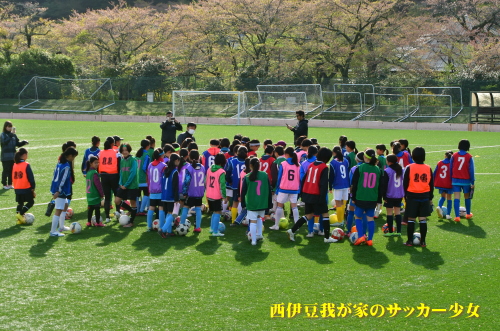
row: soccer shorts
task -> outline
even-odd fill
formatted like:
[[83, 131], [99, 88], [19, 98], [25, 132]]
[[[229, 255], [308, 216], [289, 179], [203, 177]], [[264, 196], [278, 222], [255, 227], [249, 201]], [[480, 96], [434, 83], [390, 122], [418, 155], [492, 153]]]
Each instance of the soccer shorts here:
[[266, 210], [259, 210], [257, 211], [247, 211], [247, 216], [246, 216], [248, 220], [257, 220], [259, 216], [260, 217], [264, 217], [266, 214]]
[[58, 210], [64, 210], [66, 203], [67, 205], [68, 200], [65, 198], [57, 198], [55, 201], [55, 209]]
[[459, 192], [463, 191], [464, 194], [469, 193], [470, 193], [471, 189], [470, 183], [466, 185], [453, 185], [453, 192]]
[[209, 208], [210, 211], [215, 212], [221, 212], [222, 210], [222, 199], [212, 200], [211, 199], [207, 199]]
[[309, 203], [305, 203], [305, 214], [309, 214], [320, 215], [327, 213], [329, 209], [327, 203], [325, 202], [323, 203], [313, 203], [315, 204]]
[[335, 189], [334, 192], [334, 200], [341, 201], [347, 201], [349, 193], [348, 188], [344, 188], [346, 189]]
[[291, 193], [287, 193], [279, 192], [277, 195], [276, 201], [279, 203], [283, 204], [289, 201], [294, 204], [297, 203], [298, 198], [298, 194]]
[[387, 198], [386, 202], [384, 203], [384, 207], [389, 208], [393, 208], [395, 207], [400, 208], [401, 206], [402, 198]]
[[366, 216], [369, 217], [374, 217], [375, 213], [375, 208], [365, 208], [358, 206], [356, 206], [354, 213], [357, 219], [362, 218], [364, 213], [366, 213]]
[[449, 194], [453, 194], [453, 188], [448, 188], [450, 189], [445, 188], [441, 188], [437, 187], [435, 188], [439, 190], [439, 194], [444, 194], [442, 193]]
[[405, 216], [412, 219], [416, 219], [418, 217], [426, 217], [430, 216], [430, 203], [428, 199], [422, 200], [416, 200], [411, 198], [407, 198], [406, 203]]

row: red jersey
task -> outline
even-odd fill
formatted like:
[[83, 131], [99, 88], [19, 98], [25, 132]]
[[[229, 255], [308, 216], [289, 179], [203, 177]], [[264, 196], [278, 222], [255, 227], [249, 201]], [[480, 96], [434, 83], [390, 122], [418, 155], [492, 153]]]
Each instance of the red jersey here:
[[259, 161], [260, 161], [260, 171], [266, 172], [269, 178], [270, 182], [272, 182], [272, 177], [271, 170], [272, 165], [275, 160], [275, 158], [273, 157], [269, 157], [266, 159], [261, 158]]
[[452, 173], [453, 178], [460, 179], [470, 179], [469, 166], [470, 168], [470, 161], [472, 157], [469, 153], [464, 154], [466, 155], [461, 155], [457, 152], [453, 154], [452, 159], [452, 166], [453, 164]]
[[322, 171], [328, 166], [324, 163], [317, 164], [316, 166], [313, 162], [309, 167], [305, 175], [305, 178], [302, 190], [303, 193], [314, 195], [320, 195], [320, 180]]
[[406, 152], [403, 151], [403, 153], [401, 157], [397, 157], [398, 161], [398, 162], [404, 170], [410, 163], [411, 165], [410, 159], [410, 155]]
[[452, 187], [452, 183], [450, 171], [450, 163], [444, 163], [442, 160], [438, 162], [435, 173], [434, 178], [434, 186], [438, 188], [449, 189], [453, 188]]

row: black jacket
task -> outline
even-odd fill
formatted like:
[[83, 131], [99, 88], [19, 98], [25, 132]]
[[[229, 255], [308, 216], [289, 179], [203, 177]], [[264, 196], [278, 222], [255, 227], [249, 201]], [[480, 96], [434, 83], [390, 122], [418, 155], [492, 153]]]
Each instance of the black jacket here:
[[17, 135], [11, 132], [2, 132], [0, 137], [1, 145], [1, 161], [14, 161], [14, 156], [16, 152], [16, 147], [21, 147], [27, 144], [28, 142], [24, 140], [19, 142]]
[[182, 133], [177, 137], [177, 142], [180, 146], [186, 138], [190, 138], [194, 140], [192, 141], [196, 141], [194, 136], [190, 134], [187, 131]]
[[161, 141], [167, 143], [172, 143], [176, 141], [176, 131], [182, 131], [182, 125], [179, 123], [168, 121], [165, 121], [161, 123], [160, 127], [162, 130], [162, 134]]
[[308, 136], [308, 120], [304, 119], [300, 121], [297, 124], [292, 130], [294, 133], [294, 142], [301, 136]]

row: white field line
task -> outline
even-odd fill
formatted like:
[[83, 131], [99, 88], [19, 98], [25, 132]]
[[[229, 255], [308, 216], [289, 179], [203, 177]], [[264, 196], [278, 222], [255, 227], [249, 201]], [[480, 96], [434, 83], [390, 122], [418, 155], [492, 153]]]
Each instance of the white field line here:
[[[15, 209], [18, 207], [16, 206], [13, 207], [3, 208], [0, 209], [0, 211], [2, 210], [6, 210]], [[85, 200], [87, 198], [78, 198], [76, 199], [72, 199], [71, 201]], [[34, 204], [34, 206], [47, 205], [47, 203], [40, 203], [38, 204]]]

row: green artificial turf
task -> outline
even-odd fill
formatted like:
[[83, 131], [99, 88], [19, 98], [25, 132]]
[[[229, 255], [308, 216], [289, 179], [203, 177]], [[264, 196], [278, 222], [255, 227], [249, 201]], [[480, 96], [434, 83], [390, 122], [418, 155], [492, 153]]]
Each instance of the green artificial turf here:
[[[209, 215], [204, 215], [201, 234], [190, 233], [185, 237], [162, 239], [155, 233], [146, 233], [145, 217], [139, 217], [134, 228], [123, 228], [114, 220], [105, 228], [85, 228], [81, 234], [69, 234], [61, 238], [49, 237], [50, 218], [44, 216], [52, 174], [63, 142], [74, 139], [81, 154], [77, 158], [76, 179], [71, 207], [76, 211], [72, 220], [84, 225], [86, 221], [86, 203], [84, 199], [84, 181], [79, 170], [84, 150], [89, 147], [91, 136], [121, 135], [136, 150], [141, 139], [150, 134], [160, 140], [159, 124], [14, 120], [19, 138], [29, 140], [29, 157], [37, 182], [37, 205], [31, 211], [37, 219], [32, 226], [20, 226], [15, 224], [15, 196], [12, 190], [0, 190], [0, 280], [0, 329], [19, 330], [188, 330], [195, 329], [218, 330], [356, 330], [360, 329], [381, 330], [498, 330], [498, 297], [499, 250], [495, 241], [500, 235], [496, 217], [496, 200], [500, 195], [500, 172], [498, 165], [499, 133], [309, 128], [309, 134], [323, 146], [333, 147], [342, 133], [356, 142], [359, 150], [399, 138], [409, 139], [410, 147], [423, 146], [427, 152], [427, 163], [434, 167], [448, 149], [456, 150], [459, 139], [470, 139], [476, 167], [476, 190], [472, 204], [474, 218], [460, 223], [438, 220], [435, 212], [430, 216], [427, 248], [402, 246], [406, 237], [404, 228], [402, 238], [384, 238], [380, 229], [385, 222], [385, 211], [376, 222], [377, 226], [373, 247], [350, 245], [347, 241], [325, 245], [321, 237], [305, 238], [306, 228], [301, 228], [293, 244], [283, 230], [270, 232], [266, 221], [263, 242], [252, 247], [246, 238], [244, 227], [227, 227], [225, 238], [209, 237]], [[292, 141], [292, 134], [284, 127], [217, 126], [199, 125], [195, 136], [203, 151], [211, 138], [244, 134], [253, 138]], [[335, 304], [335, 317], [321, 318], [322, 304]], [[271, 307], [283, 303], [284, 317], [270, 318]], [[479, 318], [467, 318], [469, 303], [479, 306]], [[302, 304], [300, 312], [290, 319], [288, 304]], [[455, 302], [464, 307], [462, 315], [451, 319]], [[428, 317], [417, 317], [422, 304], [431, 308]], [[342, 304], [352, 310], [344, 318], [337, 315]], [[359, 318], [356, 314], [366, 303], [368, 316]], [[370, 310], [381, 312], [381, 306], [386, 310], [382, 317], [371, 317]], [[388, 308], [400, 305], [401, 310], [392, 318]], [[307, 313], [314, 315], [315, 306], [319, 317], [307, 318]], [[446, 309], [442, 313], [431, 309]]]

